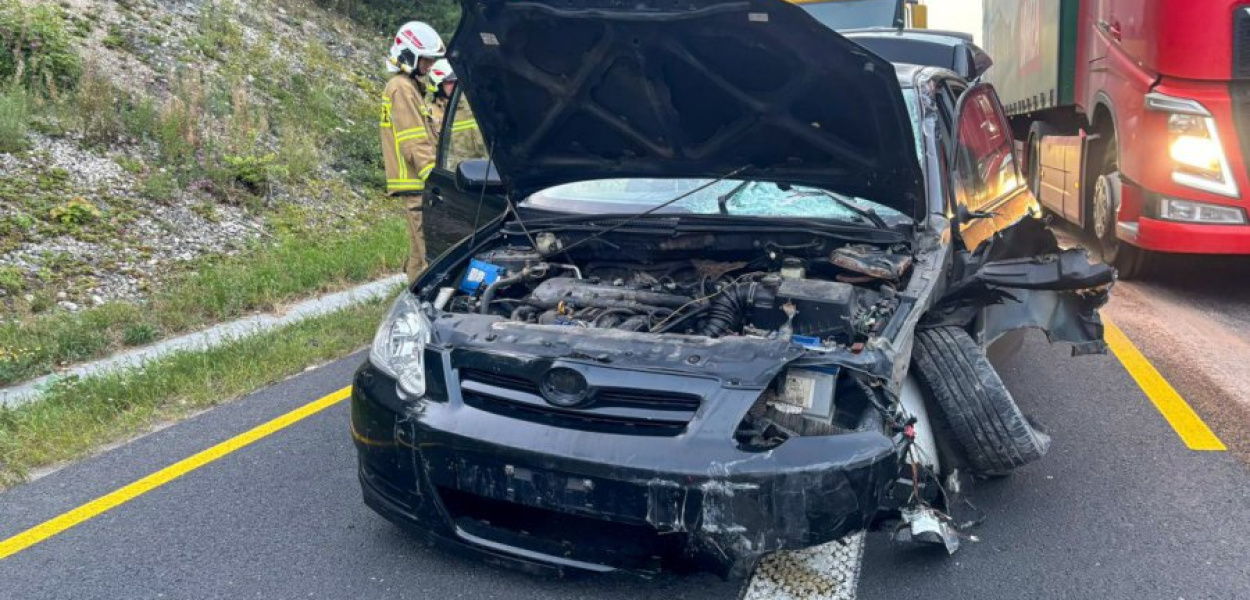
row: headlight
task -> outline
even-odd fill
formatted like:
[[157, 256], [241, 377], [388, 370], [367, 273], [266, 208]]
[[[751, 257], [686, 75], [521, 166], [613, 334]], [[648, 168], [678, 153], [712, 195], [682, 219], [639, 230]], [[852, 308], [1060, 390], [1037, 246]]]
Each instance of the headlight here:
[[1152, 92], [1146, 96], [1147, 108], [1168, 113], [1168, 151], [1173, 164], [1172, 179], [1175, 183], [1202, 190], [1232, 197], [1238, 197], [1238, 189], [1221, 142], [1216, 124], [1210, 112], [1197, 101]]
[[1158, 214], [1159, 218], [1168, 220], [1188, 222], [1218, 224], [1245, 224], [1247, 221], [1245, 212], [1240, 208], [1169, 198], [1160, 198], [1159, 203]]
[[370, 354], [370, 362], [377, 368], [397, 380], [401, 389], [414, 396], [423, 396], [426, 391], [426, 377], [424, 361], [424, 350], [431, 337], [431, 324], [421, 310], [416, 299], [406, 290], [395, 303], [390, 312], [379, 328], [373, 342]]

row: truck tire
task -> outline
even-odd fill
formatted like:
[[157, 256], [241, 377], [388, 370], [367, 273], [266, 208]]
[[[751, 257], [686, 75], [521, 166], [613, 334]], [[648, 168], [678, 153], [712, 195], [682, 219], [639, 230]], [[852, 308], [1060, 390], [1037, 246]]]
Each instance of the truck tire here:
[[[1040, 166], [1041, 140], [1043, 136], [1055, 135], [1058, 129], [1050, 124], [1039, 121], [1031, 123], [1025, 146], [1025, 175], [1028, 189], [1041, 204], [1040, 183]], [[1046, 212], [1052, 212], [1042, 204], [1042, 210]]]
[[1091, 197], [1089, 213], [1090, 232], [1096, 239], [1103, 262], [1116, 268], [1120, 279], [1134, 279], [1148, 274], [1150, 265], [1153, 261], [1150, 252], [1118, 239], [1116, 228], [1120, 198], [1120, 186], [1117, 159], [1117, 147], [1113, 137], [1104, 151], [1100, 173], [1095, 180]]
[[1031, 423], [1023, 414], [980, 347], [963, 329], [956, 327], [938, 327], [917, 332], [913, 356], [917, 378], [930, 394], [937, 407], [938, 431], [948, 432], [954, 444], [962, 453], [963, 461], [975, 475], [986, 477], [1003, 476], [1023, 465], [1040, 459], [1049, 448], [1050, 438]]

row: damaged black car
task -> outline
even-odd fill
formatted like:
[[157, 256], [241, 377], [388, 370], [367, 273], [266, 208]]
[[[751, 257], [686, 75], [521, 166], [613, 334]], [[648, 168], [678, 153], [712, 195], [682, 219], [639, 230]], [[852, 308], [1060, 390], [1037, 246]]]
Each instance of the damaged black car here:
[[992, 89], [938, 68], [891, 65], [781, 0], [554, 1], [467, 0], [449, 55], [462, 80], [453, 107], [470, 98], [491, 159], [452, 162], [447, 134], [426, 197], [488, 222], [446, 252], [397, 300], [353, 382], [351, 421], [365, 501], [372, 509], [434, 543], [533, 571], [563, 572], [697, 568], [743, 578], [768, 553], [817, 545], [890, 522], [900, 536], [955, 548], [961, 535], [949, 514], [958, 475], [1000, 476], [1044, 455], [1050, 439], [1022, 414], [987, 358], [987, 349], [1007, 347], [1022, 329], [1037, 328], [1080, 353], [1104, 351], [1098, 309], [1105, 301], [1115, 273], [1056, 243], [1019, 175], [1008, 126]]

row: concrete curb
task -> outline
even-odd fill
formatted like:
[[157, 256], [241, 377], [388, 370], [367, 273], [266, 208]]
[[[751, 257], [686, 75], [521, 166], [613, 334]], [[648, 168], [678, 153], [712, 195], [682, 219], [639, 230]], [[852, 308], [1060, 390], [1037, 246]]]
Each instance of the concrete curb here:
[[126, 369], [139, 367], [148, 362], [177, 352], [202, 350], [218, 346], [233, 340], [296, 323], [394, 293], [397, 286], [406, 281], [406, 275], [399, 274], [347, 290], [303, 301], [280, 314], [262, 314], [216, 325], [207, 329], [162, 341], [149, 346], [126, 351], [103, 359], [75, 366], [64, 371], [45, 376], [0, 390], [0, 407], [13, 408], [30, 402], [37, 398], [47, 386], [60, 379], [72, 376], [86, 377]]

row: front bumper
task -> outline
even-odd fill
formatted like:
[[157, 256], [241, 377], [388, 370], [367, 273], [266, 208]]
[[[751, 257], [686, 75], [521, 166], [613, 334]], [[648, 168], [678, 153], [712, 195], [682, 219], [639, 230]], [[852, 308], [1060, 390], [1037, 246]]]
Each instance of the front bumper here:
[[746, 577], [761, 557], [776, 550], [808, 547], [831, 541], [869, 526], [899, 469], [894, 444], [876, 431], [793, 439], [767, 452], [749, 452], [737, 449], [731, 433], [718, 432], [716, 412], [738, 404], [743, 414], [759, 391], [718, 389], [707, 398], [684, 433], [667, 437], [571, 430], [481, 410], [463, 402], [449, 355], [442, 354], [448, 384], [446, 400], [405, 403], [397, 396], [395, 382], [366, 363], [355, 375], [350, 422], [359, 458], [360, 479], [366, 503], [382, 515], [443, 546], [472, 551], [490, 562], [541, 572], [599, 572], [620, 569], [649, 572], [671, 567], [691, 567], [714, 571], [731, 578]]
[[1160, 252], [1202, 254], [1241, 254], [1250, 255], [1250, 225], [1231, 225], [1187, 223], [1143, 217], [1134, 223], [1122, 222], [1118, 224], [1117, 234], [1120, 239], [1139, 247]]

